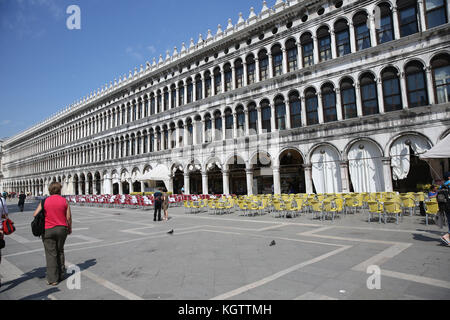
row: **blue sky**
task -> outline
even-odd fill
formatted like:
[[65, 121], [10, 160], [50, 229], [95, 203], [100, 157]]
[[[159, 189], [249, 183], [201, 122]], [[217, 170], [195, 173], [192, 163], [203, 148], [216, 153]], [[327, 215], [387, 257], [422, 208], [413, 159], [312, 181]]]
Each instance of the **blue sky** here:
[[[0, 0], [0, 138], [12, 136], [38, 123], [66, 106], [124, 74], [162, 54], [169, 50], [171, 54], [175, 45], [180, 50], [183, 41], [188, 46], [191, 37], [197, 42], [200, 32], [205, 39], [209, 28], [214, 36], [220, 23], [225, 30], [229, 17], [235, 25], [241, 11], [245, 20], [249, 17], [250, 7], [254, 7], [257, 14], [262, 10], [262, 0], [166, 0], [162, 1], [148, 0]], [[66, 13], [67, 8], [74, 4], [81, 8], [81, 30], [69, 30], [66, 26], [66, 21], [70, 15]], [[272, 7], [276, 0], [268, 0], [268, 6]]]

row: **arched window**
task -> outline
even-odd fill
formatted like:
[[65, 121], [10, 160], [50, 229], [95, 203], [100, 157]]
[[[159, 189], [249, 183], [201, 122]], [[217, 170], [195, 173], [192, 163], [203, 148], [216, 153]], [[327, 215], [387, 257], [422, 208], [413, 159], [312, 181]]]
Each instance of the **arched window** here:
[[148, 153], [148, 136], [146, 131], [144, 131], [143, 140], [143, 152], [144, 154]]
[[180, 82], [179, 84], [178, 95], [179, 99], [178, 104], [180, 106], [184, 105], [185, 93], [184, 85], [183, 82]]
[[306, 116], [307, 118], [307, 125], [312, 125], [317, 124], [319, 123], [318, 112], [318, 100], [316, 92], [316, 90], [312, 88], [310, 88], [305, 91]]
[[228, 62], [224, 67], [225, 83], [225, 92], [231, 91], [232, 89], [232, 73], [231, 66]]
[[211, 75], [209, 71], [208, 70], [205, 74], [205, 80], [204, 78], [205, 84], [205, 98], [213, 96], [212, 95], [212, 84]]
[[197, 75], [195, 78], [195, 83], [196, 97], [196, 101], [202, 99], [202, 80], [200, 75]]
[[325, 26], [321, 27], [317, 30], [317, 34], [319, 49], [319, 59], [321, 62], [326, 61], [332, 59], [331, 42], [331, 38], [329, 32], [328, 27]]
[[126, 157], [130, 156], [130, 140], [128, 136], [126, 138]]
[[157, 99], [156, 113], [160, 113], [162, 110], [162, 97], [161, 92], [159, 89], [157, 92], [157, 97], [156, 101]]
[[325, 123], [335, 121], [337, 121], [336, 100], [336, 96], [334, 90], [334, 86], [331, 84], [325, 84], [322, 88], [322, 101], [323, 105], [324, 121]]
[[377, 85], [375, 81], [375, 77], [371, 73], [367, 73], [361, 76], [360, 82], [360, 86], [362, 105], [363, 116], [371, 115], [379, 113], [378, 99], [377, 94]]
[[150, 152], [154, 152], [155, 150], [155, 138], [154, 131], [155, 130], [151, 129], [150, 134]]
[[378, 6], [380, 14], [379, 19], [379, 23], [376, 25], [380, 27], [376, 29], [377, 36], [377, 40], [378, 44], [380, 44], [394, 40], [394, 35], [392, 15], [391, 8], [388, 3], [383, 3]]
[[248, 85], [252, 84], [256, 82], [256, 67], [255, 60], [253, 55], [249, 55], [246, 59], [247, 67], [247, 81]]
[[167, 126], [164, 126], [163, 132], [164, 138], [164, 149], [167, 150], [169, 145], [169, 134]]
[[353, 19], [353, 23], [355, 28], [356, 46], [356, 50], [359, 51], [371, 47], [370, 34], [370, 32], [368, 26], [368, 18], [367, 13], [363, 12], [360, 12], [355, 15]]
[[446, 103], [450, 102], [450, 54], [441, 54], [435, 57], [434, 57], [431, 63], [432, 68], [433, 72], [434, 86], [436, 95], [436, 100], [438, 104], [442, 103]]
[[407, 83], [407, 87], [409, 107], [411, 108], [421, 106], [425, 106], [429, 104], [428, 100], [428, 96], [426, 86], [425, 74], [423, 65], [419, 61], [414, 61], [407, 64], [405, 71]]
[[215, 133], [216, 140], [221, 140], [223, 139], [222, 128], [222, 118], [221, 113], [217, 111], [218, 112], [214, 113], [215, 128], [216, 134]]
[[387, 112], [394, 111], [402, 109], [402, 103], [401, 96], [400, 83], [398, 75], [398, 71], [392, 67], [388, 67], [382, 71], [381, 75], [383, 88], [383, 95], [385, 111]]
[[234, 123], [233, 118], [233, 114], [231, 109], [227, 109], [225, 112], [225, 133], [226, 139], [234, 138], [233, 137], [233, 125]]
[[274, 76], [278, 76], [282, 75], [283, 71], [283, 54], [281, 48], [282, 47], [278, 44], [276, 44], [276, 45], [272, 47], [271, 54], [272, 52], [273, 66], [273, 72]]
[[193, 101], [193, 85], [192, 80], [190, 77], [187, 81], [187, 104], [192, 103]]
[[175, 108], [176, 106], [177, 98], [177, 94], [175, 85], [172, 85], [171, 88], [171, 108]]
[[239, 106], [236, 108], [237, 124], [237, 133], [238, 137], [240, 137], [245, 135], [245, 117], [244, 108], [243, 106]]
[[302, 48], [302, 53], [303, 63], [304, 67], [308, 67], [313, 65], [314, 63], [314, 50], [312, 37], [310, 33], [306, 33], [301, 36], [300, 40]]
[[187, 139], [187, 145], [193, 145], [193, 123], [192, 119], [189, 118], [187, 121], [188, 136]]
[[266, 50], [263, 50], [259, 53], [258, 58], [259, 56], [260, 74], [260, 80], [263, 81], [267, 79], [268, 79], [269, 75], [268, 63], [269, 65], [268, 56]]
[[248, 105], [249, 119], [249, 133], [252, 134], [257, 134], [258, 132], [258, 115], [255, 103], [251, 103]]
[[159, 127], [156, 130], [156, 137], [157, 151], [161, 151], [161, 143], [162, 139], [161, 130]]
[[131, 106], [128, 106], [127, 111], [127, 123], [130, 123], [131, 121]]
[[294, 71], [298, 69], [298, 51], [296, 43], [294, 39], [290, 39], [286, 42], [286, 46], [288, 61], [287, 62], [288, 70], [286, 71], [290, 72]]
[[210, 114], [206, 114], [204, 120], [205, 118], [205, 137], [206, 142], [212, 142], [212, 123]]
[[215, 68], [217, 69], [214, 69], [214, 74], [215, 90], [215, 94], [217, 94], [221, 93], [222, 89], [221, 88], [221, 83], [222, 79], [221, 72], [219, 68]]
[[261, 106], [262, 126], [263, 132], [271, 132], [271, 117], [272, 117], [271, 113], [271, 109], [270, 104], [268, 100], [263, 100], [260, 105]]
[[243, 60], [239, 59], [235, 62], [235, 66], [236, 82], [235, 84], [237, 89], [243, 87], [244, 73], [242, 61]]
[[276, 122], [275, 120], [276, 125], [276, 129], [281, 130], [285, 130], [286, 128], [286, 108], [284, 100], [285, 99], [281, 96], [277, 96], [275, 99], [275, 112]]
[[425, 0], [426, 20], [428, 29], [447, 23], [448, 19], [446, 9], [447, 5], [448, 5], [446, 0]]
[[[147, 97], [145, 98], [144, 107], [144, 118], [148, 117], [149, 115], [148, 113], [149, 109], [148, 111], [149, 103]], [[116, 121], [113, 119], [113, 123]], [[113, 117], [114, 118], [114, 114], [113, 113]]]
[[299, 97], [299, 93], [295, 91], [289, 95], [289, 100], [290, 108], [291, 120], [290, 118], [291, 124], [291, 128], [299, 128], [302, 126], [301, 119], [301, 101]]
[[164, 111], [168, 111], [169, 109], [169, 93], [168, 88], [165, 88], [164, 91]]
[[141, 140], [141, 134], [139, 133], [137, 137], [137, 148], [136, 152], [138, 156], [139, 155], [141, 150], [142, 141]]
[[150, 114], [153, 115], [155, 114], [156, 110], [156, 103], [155, 98], [153, 94], [151, 94], [151, 105]]
[[137, 108], [136, 103], [137, 102], [133, 101], [132, 112], [132, 121], [138, 120], [137, 119]]
[[341, 86], [340, 86], [342, 106], [344, 115], [344, 119], [349, 119], [357, 117], [356, 95], [353, 81], [351, 79], [347, 78], [341, 82]]
[[417, 0], [398, 0], [397, 3], [399, 22], [400, 33], [401, 37], [405, 37], [416, 33], [419, 31], [418, 26], [418, 21], [417, 17], [418, 13], [417, 6]]
[[336, 22], [334, 26], [336, 41], [336, 45], [337, 53], [338, 57], [341, 57], [347, 54], [351, 53], [350, 39], [349, 28], [346, 20], [342, 19], [341, 19]]

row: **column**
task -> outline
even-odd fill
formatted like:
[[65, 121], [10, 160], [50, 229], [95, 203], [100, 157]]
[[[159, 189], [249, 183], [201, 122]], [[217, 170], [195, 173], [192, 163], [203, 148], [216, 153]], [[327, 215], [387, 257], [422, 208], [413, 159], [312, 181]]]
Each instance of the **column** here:
[[353, 53], [357, 51], [356, 46], [355, 35], [355, 31], [354, 26], [352, 22], [350, 22], [349, 25], [350, 36], [350, 40], [351, 52]]
[[400, 39], [400, 33], [398, 15], [398, 10], [396, 6], [395, 5], [392, 9], [393, 17], [393, 23], [394, 35], [395, 39]]
[[299, 41], [297, 45], [298, 49], [298, 54], [297, 56], [299, 69], [302, 69], [304, 67], [303, 62], [303, 49], [301, 44], [299, 40], [297, 41]]
[[229, 183], [229, 171], [224, 169], [222, 172], [223, 174], [223, 191], [225, 195], [229, 195], [230, 194]]
[[212, 141], [216, 141], [217, 136], [216, 135], [216, 124], [214, 116], [211, 120], [212, 122]]
[[119, 194], [122, 195], [123, 195], [123, 186], [122, 181], [119, 181]]
[[322, 97], [322, 93], [320, 91], [317, 93], [318, 103], [318, 114], [319, 124], [323, 124], [324, 122], [323, 102]]
[[221, 72], [221, 93], [225, 93], [225, 73], [222, 65], [220, 72]]
[[165, 141], [166, 139], [165, 134], [165, 130], [162, 129], [161, 132], [161, 141], [160, 146], [161, 144], [161, 150], [165, 150]]
[[181, 130], [178, 126], [177, 124], [176, 129], [176, 148], [180, 148], [181, 147], [180, 138], [180, 130]]
[[193, 96], [192, 100], [193, 102], [197, 101], [197, 86], [196, 79], [193, 79]]
[[206, 143], [208, 142], [207, 139], [208, 134], [207, 133], [206, 120], [204, 119], [201, 120], [202, 124], [202, 143]]
[[238, 136], [238, 126], [237, 115], [235, 112], [233, 115], [233, 137], [235, 140]]
[[311, 194], [313, 193], [313, 189], [312, 172], [312, 165], [304, 165], [305, 177], [306, 194]]
[[275, 107], [272, 102], [271, 106], [270, 104], [271, 114], [271, 132], [272, 132], [279, 130], [276, 128], [277, 123], [276, 122], [276, 112]]
[[281, 189], [280, 172], [280, 168], [274, 166], [273, 168], [273, 172], [274, 190], [274, 194], [281, 194]]
[[183, 105], [186, 105], [187, 103], [188, 87], [187, 81], [185, 81], [184, 88], [184, 94], [183, 101]]
[[337, 53], [336, 42], [334, 29], [332, 29], [330, 30], [331, 44], [332, 57], [333, 59], [337, 58]]
[[89, 190], [90, 192], [89, 187], [89, 183], [87, 179], [85, 182], [85, 195], [89, 195], [90, 194]]
[[368, 20], [369, 18], [369, 26], [370, 30], [371, 46], [373, 47], [377, 45], [376, 27], [375, 22], [375, 16], [373, 15], [369, 15]]
[[391, 159], [389, 158], [384, 158], [382, 159], [383, 165], [383, 172], [385, 191], [388, 192], [392, 192], [393, 190], [392, 176], [391, 167]]
[[253, 169], [250, 168], [249, 170], [247, 167], [246, 172], [247, 189], [247, 193], [248, 195], [252, 195], [254, 194], [253, 187]]
[[173, 182], [174, 177], [173, 175], [169, 175], [169, 181], [167, 182], [170, 184], [166, 187], [168, 188], [168, 192], [174, 193]]
[[349, 193], [350, 191], [350, 182], [349, 177], [348, 162], [346, 161], [341, 161], [340, 164], [341, 175], [342, 191], [344, 193]]
[[145, 183], [141, 181], [140, 183], [141, 187], [141, 191], [142, 193], [145, 192]]
[[234, 64], [232, 67], [231, 65], [232, 75], [232, 90], [235, 90], [236, 88], [236, 72]]
[[188, 195], [190, 194], [190, 178], [189, 173], [185, 173], [184, 176], [184, 186], [185, 194]]
[[336, 105], [337, 119], [338, 121], [343, 120], [342, 100], [342, 98], [340, 92], [340, 88], [335, 88], [336, 101]]
[[198, 121], [194, 119], [193, 122], [193, 145], [197, 145], [198, 143], [198, 125], [197, 127]]
[[248, 67], [244, 57], [242, 60], [243, 60], [243, 87], [246, 87], [248, 84]]
[[401, 72], [399, 76], [400, 78], [400, 86], [402, 101], [403, 109], [408, 109], [409, 102], [408, 104], [407, 89], [406, 76], [404, 72]]
[[255, 82], [259, 82], [261, 81], [260, 72], [259, 57], [258, 59], [257, 54], [255, 54]]
[[245, 136], [249, 136], [249, 114], [248, 110], [244, 110], [245, 118], [245, 127], [244, 132]]
[[435, 103], [435, 98], [433, 82], [434, 82], [432, 72], [431, 66], [425, 67], [427, 85], [428, 91], [429, 105], [434, 105]]
[[257, 106], [258, 119], [257, 120], [258, 130], [258, 134], [262, 134], [263, 133], [262, 130], [262, 116], [261, 107], [259, 106]]
[[306, 100], [305, 96], [301, 96], [301, 119], [302, 127], [306, 127], [307, 125], [306, 107]]
[[288, 57], [286, 48], [283, 47], [282, 49], [283, 59], [283, 74], [289, 73], [288, 72]]
[[204, 195], [208, 195], [209, 194], [208, 185], [208, 173], [206, 172], [202, 172], [202, 192]]
[[216, 84], [215, 82], [214, 69], [209, 69], [211, 77], [211, 96], [217, 95], [216, 94], [215, 89]]
[[187, 122], [186, 123], [184, 126], [183, 144], [184, 147], [188, 146], [189, 138], [190, 133], [189, 132]]
[[377, 79], [376, 78], [377, 88], [377, 94], [378, 98], [379, 110], [380, 114], [384, 114], [385, 112], [384, 99], [383, 92], [383, 88], [382, 81], [381, 77]]
[[273, 62], [272, 55], [269, 49], [267, 49], [268, 51], [268, 55], [267, 53], [268, 57], [269, 65], [268, 64], [269, 70], [269, 77], [272, 78], [274, 77]]
[[222, 115], [222, 140], [226, 140], [227, 139], [226, 134], [226, 130], [227, 132], [226, 126], [225, 115]]
[[133, 183], [131, 179], [128, 179], [127, 181], [129, 185], [129, 187], [130, 193], [134, 193], [134, 188]]
[[358, 82], [355, 87], [356, 99], [357, 109], [357, 113], [358, 117], [362, 117], [363, 116], [362, 103], [360, 90], [360, 86], [359, 82]]
[[418, 0], [417, 2], [418, 4], [420, 20], [420, 31], [423, 32], [427, 30], [426, 24], [425, 13], [424, 3], [423, 0]]
[[313, 40], [314, 60], [314, 64], [318, 64], [320, 62], [319, 57], [319, 51], [318, 40], [316, 35], [313, 35]]

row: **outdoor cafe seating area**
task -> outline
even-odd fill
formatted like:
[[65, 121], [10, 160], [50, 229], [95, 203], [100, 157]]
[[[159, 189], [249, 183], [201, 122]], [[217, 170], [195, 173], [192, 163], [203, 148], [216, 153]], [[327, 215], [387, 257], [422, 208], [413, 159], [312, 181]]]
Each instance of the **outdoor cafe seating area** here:
[[[244, 216], [270, 215], [275, 218], [294, 218], [307, 215], [312, 220], [318, 219], [322, 221], [339, 219], [351, 214], [360, 214], [368, 223], [373, 222], [383, 223], [394, 222], [398, 224], [402, 222], [404, 217], [420, 214], [421, 210], [425, 214], [424, 222], [427, 226], [439, 212], [439, 206], [435, 199], [428, 199], [425, 193], [407, 193], [401, 194], [394, 192], [378, 192], [380, 193], [316, 194], [286, 194], [274, 195], [270, 194], [245, 196], [227, 195], [169, 195], [170, 207], [183, 207], [186, 214], [197, 214], [202, 213], [218, 215], [233, 214]], [[154, 205], [154, 197], [149, 195], [81, 195], [66, 197], [73, 204], [83, 206], [138, 209], [145, 210], [152, 210]]]

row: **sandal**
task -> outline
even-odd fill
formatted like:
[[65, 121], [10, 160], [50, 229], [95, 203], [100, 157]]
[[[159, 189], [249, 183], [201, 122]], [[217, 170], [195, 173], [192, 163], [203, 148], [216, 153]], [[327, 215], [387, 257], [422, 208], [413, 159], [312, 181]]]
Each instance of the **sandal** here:
[[448, 246], [450, 246], [450, 242], [443, 237], [442, 236], [440, 240], [445, 244]]
[[58, 282], [52, 283], [48, 282], [46, 283], [50, 286], [57, 286], [58, 284]]

